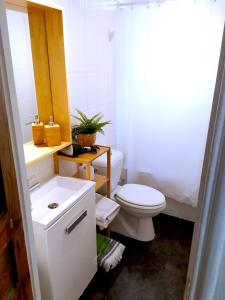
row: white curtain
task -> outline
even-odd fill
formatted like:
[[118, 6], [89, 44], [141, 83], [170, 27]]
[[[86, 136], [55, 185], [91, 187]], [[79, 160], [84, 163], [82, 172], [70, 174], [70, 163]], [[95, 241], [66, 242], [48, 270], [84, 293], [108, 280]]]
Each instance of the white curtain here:
[[117, 126], [118, 148], [124, 152], [126, 157], [125, 165], [128, 173], [128, 182], [142, 183], [156, 188], [170, 198], [196, 206], [205, 147], [214, 89], [224, 20], [220, 12], [221, 6], [219, 1], [185, 1], [166, 2], [161, 5], [151, 5], [148, 9], [144, 6], [137, 6], [132, 9], [118, 10], [116, 24], [117, 92], [117, 101], [118, 115]]

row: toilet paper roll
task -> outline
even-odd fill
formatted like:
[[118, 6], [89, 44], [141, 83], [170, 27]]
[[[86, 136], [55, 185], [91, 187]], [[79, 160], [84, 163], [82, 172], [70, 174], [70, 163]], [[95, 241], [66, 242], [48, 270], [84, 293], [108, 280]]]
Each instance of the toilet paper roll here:
[[[78, 174], [79, 172], [79, 177], [83, 179], [86, 179], [86, 165], [81, 165], [79, 168]], [[91, 165], [90, 168], [90, 180], [94, 180], [94, 169]]]

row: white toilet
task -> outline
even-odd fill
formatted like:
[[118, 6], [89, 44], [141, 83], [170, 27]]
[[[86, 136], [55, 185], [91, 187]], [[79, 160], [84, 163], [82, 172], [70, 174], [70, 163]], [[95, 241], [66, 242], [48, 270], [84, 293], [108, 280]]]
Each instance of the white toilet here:
[[[149, 241], [155, 238], [155, 234], [152, 219], [153, 216], [155, 216], [165, 209], [166, 205], [165, 196], [157, 190], [147, 186], [138, 184], [126, 184], [123, 186], [118, 185], [120, 179], [123, 163], [123, 154], [119, 151], [111, 149], [111, 198], [118, 202], [121, 206], [120, 212], [111, 224], [111, 230], [126, 236], [142, 241]], [[97, 173], [105, 175], [106, 173], [106, 155], [102, 155], [93, 162], [93, 165]]]

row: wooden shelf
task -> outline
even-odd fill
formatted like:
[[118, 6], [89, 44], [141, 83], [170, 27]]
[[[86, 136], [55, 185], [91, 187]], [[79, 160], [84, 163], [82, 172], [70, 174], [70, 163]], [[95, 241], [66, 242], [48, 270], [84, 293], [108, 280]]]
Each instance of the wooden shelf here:
[[[105, 176], [97, 174], [94, 175], [94, 180], [93, 180], [96, 184], [95, 191], [96, 189], [96, 193], [101, 187], [105, 186], [103, 185], [109, 181], [109, 179]], [[80, 178], [78, 174], [76, 174], [72, 177], [79, 178]]]
[[[110, 185], [111, 175], [111, 161], [110, 157], [111, 153], [110, 147], [104, 146], [98, 146], [99, 148], [96, 153], [85, 153], [81, 154], [76, 157], [72, 157], [66, 156], [59, 154], [55, 154], [54, 160], [55, 168], [55, 173], [58, 174], [59, 172], [59, 159], [74, 162], [80, 164], [85, 164], [86, 166], [86, 180], [90, 180], [90, 169], [92, 161], [93, 161], [97, 158], [105, 153], [107, 154], [107, 176], [99, 175], [100, 174], [95, 174], [94, 180], [96, 183], [96, 191], [98, 191], [105, 183], [106, 185], [107, 195], [110, 199], [111, 190], [110, 192], [111, 183]], [[78, 177], [79, 178], [76, 174], [74, 177]]]
[[45, 158], [70, 145], [71, 143], [72, 142], [68, 142], [62, 141], [61, 144], [62, 145], [50, 147], [44, 146], [38, 146], [34, 145], [32, 141], [29, 142], [24, 144], [24, 150], [25, 162], [27, 166], [29, 166]]
[[103, 146], [98, 146], [101, 148], [96, 152], [98, 153], [85, 153], [81, 154], [76, 157], [70, 157], [58, 154], [57, 155], [58, 158], [62, 160], [64, 160], [76, 162], [82, 164], [86, 164], [90, 163], [98, 157], [107, 152], [108, 150], [109, 152], [109, 147]]
[[105, 186], [103, 185], [109, 181], [109, 179], [105, 176], [97, 174], [94, 175], [94, 180], [96, 183], [96, 191], [98, 191], [101, 187]]

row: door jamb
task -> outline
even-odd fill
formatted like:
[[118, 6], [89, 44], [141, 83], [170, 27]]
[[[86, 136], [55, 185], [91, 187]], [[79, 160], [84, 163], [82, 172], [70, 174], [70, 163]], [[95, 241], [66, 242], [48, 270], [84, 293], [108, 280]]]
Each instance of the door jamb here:
[[22, 134], [20, 126], [18, 126], [19, 122], [19, 117], [17, 99], [16, 95], [12, 63], [10, 52], [10, 48], [6, 15], [6, 12], [3, 0], [0, 0], [0, 62], [3, 81], [3, 88], [5, 96], [5, 101], [7, 112], [7, 116], [9, 125], [10, 135], [14, 160], [19, 195], [22, 218], [27, 252], [29, 267], [34, 299], [40, 300], [41, 298], [39, 280], [37, 266], [36, 256], [32, 226], [32, 222], [30, 208], [30, 199], [26, 176], [26, 169], [24, 156], [22, 142]]
[[218, 70], [213, 102], [206, 147], [199, 195], [198, 206], [198, 213], [197, 221], [195, 224], [193, 236], [186, 284], [184, 299], [194, 300], [202, 298], [198, 298], [201, 293], [202, 292], [198, 289], [204, 285], [202, 271], [207, 264], [210, 253], [205, 251], [210, 249], [214, 245], [209, 244], [211, 240], [210, 235], [214, 229], [214, 222], [217, 214], [218, 204], [222, 199], [220, 194], [220, 190], [223, 184], [225, 184], [225, 178], [222, 177], [222, 161], [224, 160], [225, 134], [225, 128], [224, 124], [225, 116], [225, 25], [224, 27], [221, 50]]

